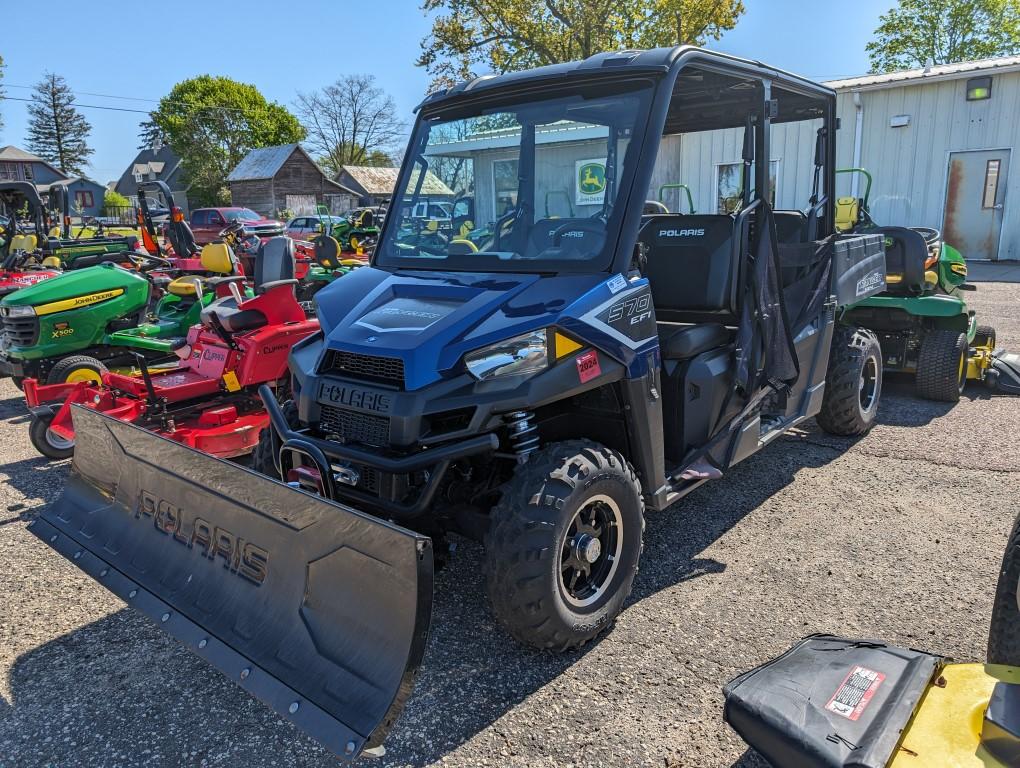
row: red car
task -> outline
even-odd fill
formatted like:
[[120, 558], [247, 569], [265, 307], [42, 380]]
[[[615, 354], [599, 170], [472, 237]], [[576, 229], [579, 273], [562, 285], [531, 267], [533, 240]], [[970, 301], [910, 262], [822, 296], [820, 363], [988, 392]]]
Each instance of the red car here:
[[243, 222], [246, 231], [257, 235], [262, 239], [284, 234], [285, 226], [283, 222], [266, 218], [247, 208], [239, 207], [218, 207], [216, 208], [199, 208], [191, 212], [190, 223], [196, 242], [200, 246], [212, 242], [229, 223], [239, 220]]

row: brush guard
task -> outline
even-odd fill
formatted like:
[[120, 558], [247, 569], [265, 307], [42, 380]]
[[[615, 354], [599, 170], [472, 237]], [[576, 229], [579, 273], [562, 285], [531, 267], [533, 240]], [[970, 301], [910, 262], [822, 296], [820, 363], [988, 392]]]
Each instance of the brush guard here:
[[80, 406], [71, 408], [78, 445], [65, 491], [30, 527], [36, 536], [245, 689], [339, 756], [349, 760], [381, 744], [408, 698], [425, 648], [431, 613], [433, 565], [430, 539], [358, 511], [304, 492]]

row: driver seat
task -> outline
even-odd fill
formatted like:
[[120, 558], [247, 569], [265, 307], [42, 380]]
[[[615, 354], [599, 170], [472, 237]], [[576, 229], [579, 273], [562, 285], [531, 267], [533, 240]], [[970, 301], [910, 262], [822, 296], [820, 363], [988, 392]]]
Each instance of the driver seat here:
[[334, 270], [338, 268], [340, 264], [341, 247], [336, 239], [328, 235], [320, 235], [313, 241], [314, 247], [314, 253], [316, 261], [322, 268], [329, 270]]
[[[240, 306], [232, 295], [215, 300], [201, 311], [200, 319], [203, 326], [212, 327], [218, 322], [228, 333], [240, 333], [257, 329], [270, 324], [267, 315], [261, 308], [268, 301], [273, 301], [265, 294], [273, 288], [290, 284], [290, 298], [295, 299], [292, 285], [298, 282], [294, 278], [295, 252], [294, 241], [284, 235], [268, 239], [260, 248], [256, 260], [255, 289], [256, 297], [242, 302]], [[303, 319], [304, 314], [295, 300], [294, 307]]]

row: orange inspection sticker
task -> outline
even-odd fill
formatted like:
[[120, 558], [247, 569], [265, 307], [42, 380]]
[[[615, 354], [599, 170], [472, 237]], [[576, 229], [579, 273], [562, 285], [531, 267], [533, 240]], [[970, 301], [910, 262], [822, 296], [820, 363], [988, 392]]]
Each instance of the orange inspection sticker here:
[[602, 374], [597, 351], [591, 350], [577, 357], [576, 361], [580, 382], [586, 383]]
[[878, 688], [885, 678], [885, 674], [856, 665], [847, 675], [825, 707], [825, 709], [853, 721], [858, 719], [873, 697]]

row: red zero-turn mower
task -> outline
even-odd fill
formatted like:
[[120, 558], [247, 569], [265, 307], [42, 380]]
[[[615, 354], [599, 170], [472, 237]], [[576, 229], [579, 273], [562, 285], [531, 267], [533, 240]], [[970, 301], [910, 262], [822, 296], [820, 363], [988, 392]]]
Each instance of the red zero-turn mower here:
[[72, 456], [75, 439], [70, 406], [76, 403], [145, 428], [176, 441], [223, 459], [249, 453], [258, 442], [260, 430], [269, 426], [269, 419], [256, 390], [265, 383], [280, 394], [289, 386], [288, 355], [294, 344], [318, 330], [318, 320], [308, 320], [295, 295], [293, 240], [279, 236], [263, 244], [256, 268], [256, 297], [244, 300], [238, 287], [241, 277], [233, 276], [215, 279], [217, 290], [226, 292], [201, 311], [201, 324], [191, 328], [186, 339], [175, 341], [175, 350], [182, 363], [172, 370], [151, 372], [140, 357], [141, 377], [105, 372], [101, 386], [89, 381], [41, 385], [34, 379], [25, 379], [24, 390], [32, 415], [30, 433], [32, 444], [45, 456], [56, 460]]

